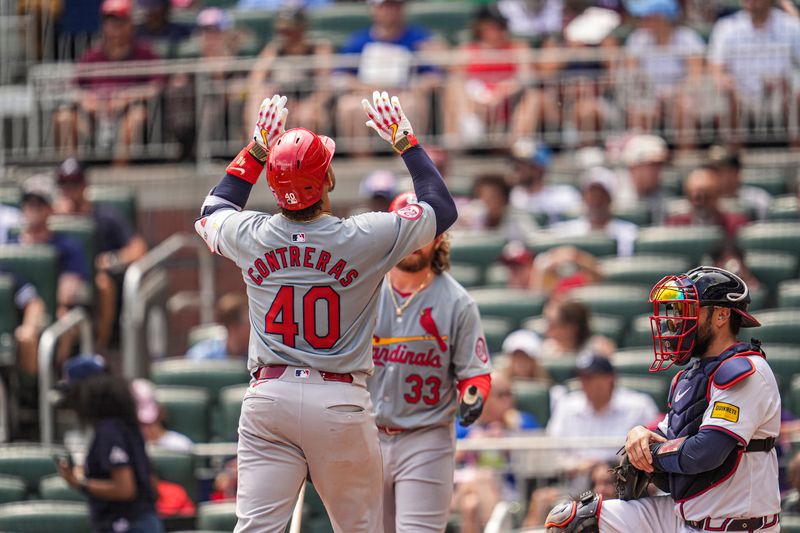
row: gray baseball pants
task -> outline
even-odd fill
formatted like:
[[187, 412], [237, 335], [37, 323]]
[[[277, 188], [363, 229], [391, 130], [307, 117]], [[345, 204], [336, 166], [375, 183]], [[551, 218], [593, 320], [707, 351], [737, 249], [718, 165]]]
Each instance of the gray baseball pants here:
[[382, 484], [381, 455], [370, 397], [365, 385], [366, 374], [353, 374], [353, 383], [325, 381], [317, 371], [289, 366], [280, 378], [256, 382], [248, 389], [243, 402], [239, 426], [238, 458], [237, 533], [283, 533], [289, 520], [301, 486], [309, 475], [326, 508], [336, 533], [375, 533], [381, 530], [382, 516], [381, 488]]

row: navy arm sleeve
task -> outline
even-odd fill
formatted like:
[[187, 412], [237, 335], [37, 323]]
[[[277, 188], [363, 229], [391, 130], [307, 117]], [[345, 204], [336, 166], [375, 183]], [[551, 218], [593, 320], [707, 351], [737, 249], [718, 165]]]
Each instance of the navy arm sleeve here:
[[655, 446], [654, 461], [654, 466], [657, 470], [674, 473], [692, 475], [713, 470], [721, 465], [728, 456], [740, 443], [733, 437], [720, 431], [710, 428], [704, 428], [697, 434], [685, 440], [680, 446], [677, 452], [664, 455], [659, 455], [657, 451], [664, 443]]
[[416, 145], [403, 153], [402, 157], [410, 173], [418, 201], [424, 201], [433, 207], [436, 219], [436, 231], [437, 235], [444, 233], [457, 219], [457, 210], [453, 199], [440, 173], [422, 147]]
[[218, 210], [225, 209], [231, 209], [242, 210], [245, 206], [248, 200], [253, 186], [249, 183], [237, 177], [226, 174], [219, 183], [219, 184], [212, 189], [207, 199], [214, 199], [215, 201], [204, 203], [201, 210], [201, 216], [206, 216]]

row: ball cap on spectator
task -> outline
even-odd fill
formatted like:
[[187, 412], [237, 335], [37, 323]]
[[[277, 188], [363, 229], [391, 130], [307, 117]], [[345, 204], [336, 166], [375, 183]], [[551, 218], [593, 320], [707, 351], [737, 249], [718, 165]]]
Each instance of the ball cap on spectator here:
[[395, 174], [388, 170], [376, 170], [365, 177], [362, 181], [359, 188], [360, 196], [364, 198], [379, 198], [392, 199], [396, 195], [397, 183], [397, 178]]
[[663, 16], [672, 21], [677, 20], [680, 14], [680, 6], [676, 0], [626, 0], [624, 4], [628, 12], [634, 17], [641, 18], [658, 15]]
[[523, 266], [531, 264], [534, 258], [532, 253], [528, 249], [525, 244], [519, 241], [509, 241], [503, 248], [500, 257], [500, 261], [507, 266]]
[[137, 410], [137, 418], [141, 424], [153, 424], [159, 419], [159, 407], [155, 395], [155, 387], [152, 382], [145, 379], [136, 379], [131, 382], [131, 391], [135, 401]]
[[593, 375], [609, 375], [615, 373], [614, 367], [608, 358], [598, 354], [593, 353], [589, 353], [578, 358], [576, 362], [575, 373], [576, 377], [583, 377]]
[[30, 177], [23, 181], [21, 188], [23, 204], [27, 199], [35, 198], [51, 206], [56, 196], [56, 187], [51, 177], [43, 174], [38, 174]]
[[95, 354], [84, 354], [67, 359], [63, 367], [63, 383], [68, 386], [80, 381], [96, 375], [105, 374], [107, 370], [106, 364], [104, 359], [101, 355]]
[[667, 161], [669, 156], [669, 150], [666, 141], [659, 136], [646, 134], [632, 136], [625, 144], [622, 150], [621, 158], [624, 165], [628, 167], [648, 163], [663, 163]]
[[617, 182], [617, 176], [613, 171], [601, 166], [597, 166], [584, 171], [579, 178], [581, 190], [585, 191], [594, 186], [598, 186], [604, 189], [609, 196], [613, 198], [616, 190]]
[[214, 7], [206, 8], [200, 11], [196, 20], [197, 27], [203, 29], [210, 29], [222, 31], [226, 31], [232, 27], [233, 23], [231, 18], [227, 11]]
[[609, 9], [594, 7], [589, 7], [571, 21], [566, 27], [564, 31], [564, 35], [568, 41], [575, 43], [587, 45], [598, 45], [612, 33], [621, 24], [621, 18], [619, 14]]
[[133, 6], [131, 0], [104, 0], [101, 6], [101, 14], [105, 17], [126, 18], [130, 18]]
[[552, 153], [548, 146], [543, 143], [539, 142], [532, 138], [520, 138], [513, 143], [511, 147], [511, 155], [512, 159], [545, 168], [549, 167], [552, 161]]
[[733, 167], [739, 169], [741, 168], [741, 161], [739, 152], [737, 150], [724, 146], [716, 145], [709, 148], [708, 159], [710, 164], [716, 167]]
[[532, 359], [538, 359], [541, 351], [542, 341], [539, 335], [534, 332], [527, 330], [517, 330], [508, 335], [503, 342], [502, 347], [502, 352], [509, 355], [518, 351], [523, 353]]
[[62, 162], [59, 166], [56, 172], [56, 181], [58, 185], [73, 184], [81, 184], [86, 183], [86, 172], [84, 167], [75, 157], [70, 157]]

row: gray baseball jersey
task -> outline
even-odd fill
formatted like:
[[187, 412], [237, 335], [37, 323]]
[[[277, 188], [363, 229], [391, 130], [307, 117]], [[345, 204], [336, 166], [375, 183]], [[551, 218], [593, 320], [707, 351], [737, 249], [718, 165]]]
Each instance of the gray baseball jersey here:
[[394, 213], [368, 213], [344, 219], [326, 215], [309, 222], [295, 222], [284, 217], [251, 211], [220, 210], [198, 220], [195, 226], [211, 251], [232, 259], [241, 270], [248, 294], [251, 329], [248, 366], [251, 371], [262, 365], [284, 364], [340, 373], [371, 372], [370, 341], [374, 327], [380, 286], [385, 274], [406, 255], [430, 242], [435, 237], [436, 221], [431, 205], [422, 202], [409, 205]]
[[[401, 316], [397, 316], [390, 291], [394, 290], [387, 281], [381, 287], [378, 320], [373, 339], [373, 359], [376, 373], [367, 381], [375, 408], [378, 425], [396, 428], [414, 428], [449, 423], [454, 420], [457, 399], [455, 381], [490, 373], [491, 365], [477, 307], [464, 288], [447, 273], [436, 276], [429, 285], [417, 294]], [[394, 293], [399, 303], [405, 300], [403, 295]]]

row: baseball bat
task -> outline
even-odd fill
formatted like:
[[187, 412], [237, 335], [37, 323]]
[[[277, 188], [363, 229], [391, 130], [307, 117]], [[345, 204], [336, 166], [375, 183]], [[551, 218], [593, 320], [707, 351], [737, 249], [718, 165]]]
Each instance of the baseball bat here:
[[465, 392], [463, 397], [462, 402], [467, 405], [474, 405], [478, 399], [478, 389], [475, 385], [471, 385]]
[[304, 497], [306, 485], [304, 482], [302, 486], [301, 486], [297, 501], [293, 511], [289, 533], [300, 533], [301, 529], [303, 505], [304, 503]]

